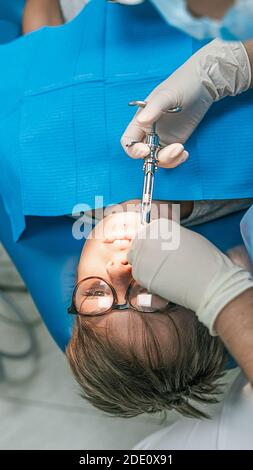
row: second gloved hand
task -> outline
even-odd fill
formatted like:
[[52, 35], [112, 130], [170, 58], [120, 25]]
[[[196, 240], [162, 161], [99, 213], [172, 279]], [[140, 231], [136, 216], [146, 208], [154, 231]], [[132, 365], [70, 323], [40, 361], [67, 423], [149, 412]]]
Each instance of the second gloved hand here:
[[[183, 145], [195, 130], [213, 103], [227, 96], [234, 96], [241, 93], [249, 88], [251, 83], [251, 68], [248, 55], [244, 46], [241, 42], [226, 42], [216, 39], [201, 49], [167, 79], [154, 89], [146, 99], [147, 105], [145, 109], [138, 111], [124, 133], [121, 140], [122, 145], [127, 154], [133, 158], [144, 158], [149, 152], [148, 146], [143, 143], [146, 135], [150, 130], [153, 123], [157, 121], [157, 131], [159, 135], [162, 149], [159, 153], [160, 166], [167, 168], [172, 168], [177, 166], [188, 158], [188, 153], [184, 149]], [[180, 106], [183, 110], [177, 114], [166, 114], [166, 110]], [[132, 142], [141, 142], [129, 147]]]
[[[224, 254], [205, 238], [198, 234], [181, 226], [180, 229], [180, 242], [177, 249], [169, 250], [168, 245], [172, 236], [172, 222], [166, 219], [159, 219], [141, 229], [134, 240], [127, 259], [131, 265], [134, 279], [142, 286], [168, 300], [192, 310], [196, 313], [200, 321], [208, 327], [211, 334], [215, 335], [214, 324], [218, 315], [227, 304], [243, 292], [253, 286], [253, 281], [250, 273], [235, 264]], [[179, 228], [174, 221], [175, 227]]]

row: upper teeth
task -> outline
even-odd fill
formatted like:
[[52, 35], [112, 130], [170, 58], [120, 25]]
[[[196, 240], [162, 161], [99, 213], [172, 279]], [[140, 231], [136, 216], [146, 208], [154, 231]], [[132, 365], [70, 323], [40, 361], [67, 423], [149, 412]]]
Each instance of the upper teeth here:
[[117, 239], [112, 242], [115, 244], [124, 244], [129, 242], [129, 240], [125, 239]]

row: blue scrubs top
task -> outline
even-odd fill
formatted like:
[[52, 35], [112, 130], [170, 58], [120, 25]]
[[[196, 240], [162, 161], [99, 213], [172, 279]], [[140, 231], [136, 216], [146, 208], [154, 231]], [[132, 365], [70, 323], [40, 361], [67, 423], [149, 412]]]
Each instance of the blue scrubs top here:
[[[16, 241], [25, 229], [25, 215], [54, 216], [71, 213], [75, 204], [84, 203], [95, 208], [95, 195], [104, 197], [99, 206], [141, 197], [143, 177], [141, 162], [132, 160], [125, 155], [120, 145], [120, 137], [135, 111], [127, 106], [132, 99], [144, 99], [151, 90], [180, 66], [204, 43], [197, 41], [169, 26], [149, 2], [130, 8], [107, 3], [103, 0], [92, 0], [75, 20], [65, 25], [54, 28], [45, 27], [40, 30], [0, 46], [0, 65], [1, 69], [0, 94], [0, 192], [11, 221], [13, 236]], [[215, 104], [187, 144], [191, 157], [183, 166], [172, 170], [159, 169], [156, 180], [154, 197], [158, 199], [187, 200], [219, 199], [252, 197], [253, 159], [253, 106], [252, 93], [248, 92], [235, 98], [229, 98]]]

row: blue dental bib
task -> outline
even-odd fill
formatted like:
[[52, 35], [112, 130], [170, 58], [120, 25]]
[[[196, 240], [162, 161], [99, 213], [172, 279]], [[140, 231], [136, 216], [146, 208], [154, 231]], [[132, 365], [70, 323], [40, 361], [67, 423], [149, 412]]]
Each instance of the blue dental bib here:
[[[95, 195], [103, 196], [103, 205], [141, 197], [143, 177], [141, 161], [133, 161], [126, 156], [120, 145], [120, 138], [134, 112], [127, 104], [132, 99], [144, 99], [155, 86], [171, 74], [204, 44], [191, 38], [168, 25], [149, 2], [130, 8], [107, 3], [103, 0], [92, 0], [74, 20], [60, 27], [46, 27], [23, 37], [19, 36], [23, 0], [0, 0], [0, 20], [5, 22], [6, 35], [0, 38], [0, 64], [1, 70], [0, 95], [0, 191], [6, 210], [10, 217], [13, 236], [16, 241], [25, 229], [25, 216], [57, 216], [71, 213], [75, 204], [84, 203], [94, 208]], [[187, 143], [191, 158], [181, 167], [171, 170], [158, 169], [154, 197], [161, 200], [190, 200], [244, 198], [252, 197], [253, 163], [253, 95], [250, 91], [235, 98], [228, 98], [214, 105], [198, 129]]]

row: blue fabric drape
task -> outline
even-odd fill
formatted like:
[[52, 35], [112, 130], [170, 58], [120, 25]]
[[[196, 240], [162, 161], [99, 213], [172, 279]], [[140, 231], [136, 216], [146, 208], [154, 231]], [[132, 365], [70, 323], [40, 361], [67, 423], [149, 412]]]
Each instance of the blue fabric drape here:
[[[130, 8], [109, 4], [103, 0], [92, 0], [73, 21], [63, 26], [52, 28], [47, 27], [23, 37], [13, 36], [13, 41], [0, 45], [0, 65], [1, 69], [0, 92], [0, 190], [6, 210], [10, 216], [14, 240], [18, 239], [24, 229], [26, 215], [53, 216], [71, 213], [75, 203], [86, 203], [94, 208], [94, 195], [102, 195], [104, 205], [140, 197], [142, 188], [142, 163], [128, 158], [121, 148], [119, 140], [121, 135], [133, 114], [133, 110], [126, 105], [133, 99], [143, 99], [160, 82], [175, 70], [196, 50], [203, 45], [169, 26], [159, 15], [149, 2]], [[224, 100], [214, 105], [208, 115], [187, 144], [191, 157], [187, 163], [174, 170], [158, 170], [154, 197], [158, 199], [190, 200], [252, 197], [253, 157], [253, 137], [252, 128], [253, 108], [252, 91], [238, 97]], [[15, 0], [16, 9], [8, 8], [6, 4], [13, 2], [0, 2], [1, 19], [17, 26], [21, 16], [23, 2]]]

